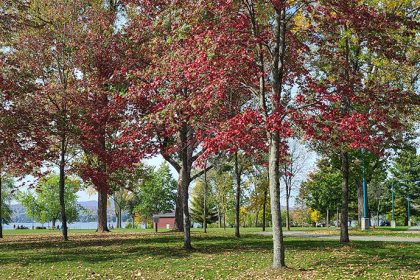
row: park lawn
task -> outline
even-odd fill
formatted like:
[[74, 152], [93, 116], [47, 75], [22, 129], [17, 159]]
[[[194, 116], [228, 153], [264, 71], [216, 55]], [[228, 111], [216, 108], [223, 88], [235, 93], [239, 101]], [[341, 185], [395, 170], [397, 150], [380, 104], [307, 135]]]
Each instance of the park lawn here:
[[195, 250], [189, 253], [182, 249], [182, 234], [167, 232], [158, 233], [122, 230], [104, 234], [81, 231], [70, 231], [70, 242], [61, 242], [59, 234], [49, 232], [45, 233], [20, 235], [7, 235], [0, 243], [0, 279], [366, 279], [420, 279], [420, 243], [352, 242], [344, 247], [336, 241], [285, 237], [287, 251], [286, 260], [288, 269], [275, 271], [270, 269], [272, 241], [270, 237], [253, 234], [251, 229], [242, 231], [241, 239], [234, 238], [232, 229], [227, 230], [209, 229], [209, 233], [204, 234], [197, 230], [192, 233]]
[[[409, 237], [420, 237], [420, 231], [410, 231], [409, 227], [405, 226], [401, 226], [396, 228], [386, 227], [372, 227], [367, 230], [363, 231], [357, 228], [349, 228], [349, 232], [350, 238], [353, 236], [386, 236]], [[330, 228], [322, 227], [302, 227], [304, 228], [296, 227], [292, 227], [291, 230], [294, 231], [302, 231], [314, 233], [334, 235], [340, 235], [340, 229], [335, 227], [328, 227]]]

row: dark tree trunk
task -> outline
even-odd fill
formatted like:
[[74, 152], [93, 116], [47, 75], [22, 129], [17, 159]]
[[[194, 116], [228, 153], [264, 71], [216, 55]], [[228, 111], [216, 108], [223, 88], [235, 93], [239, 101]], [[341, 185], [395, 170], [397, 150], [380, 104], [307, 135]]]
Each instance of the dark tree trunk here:
[[226, 215], [224, 212], [223, 217], [223, 226], [225, 232], [226, 230]]
[[109, 232], [108, 226], [107, 223], [107, 197], [108, 195], [106, 191], [102, 190], [98, 190], [98, 223], [97, 232]]
[[[0, 238], [3, 238], [3, 224], [2, 207], [3, 203], [2, 202], [2, 176], [0, 172]], [[1, 173], [1, 169], [0, 171]]]
[[263, 208], [262, 221], [262, 230], [265, 231], [266, 229], [266, 212], [267, 196], [267, 190], [264, 190]]
[[182, 187], [183, 189], [182, 183], [182, 179], [180, 175], [178, 181], [178, 186], [176, 200], [175, 217], [175, 221], [174, 230], [177, 231], [184, 231], [183, 208], [182, 207], [183, 204], [182, 200], [183, 202]]
[[348, 210], [349, 188], [349, 157], [347, 152], [341, 152], [341, 170], [343, 178], [342, 187], [342, 198], [341, 219], [340, 242], [343, 243], [348, 243], [349, 241], [348, 224]]
[[178, 143], [180, 148], [178, 152], [181, 163], [180, 175], [182, 184], [182, 201], [184, 233], [184, 249], [188, 250], [192, 250], [191, 239], [191, 235], [190, 231], [191, 227], [191, 219], [189, 211], [189, 187], [191, 179], [191, 171], [192, 163], [191, 156], [192, 158], [191, 135], [192, 131], [187, 125], [183, 125], [178, 133]]
[[239, 230], [240, 224], [240, 205], [241, 185], [241, 173], [240, 171], [237, 151], [235, 154], [235, 165], [236, 185], [236, 195], [235, 214], [235, 237], [240, 237], [240, 228]]
[[59, 173], [59, 196], [61, 212], [62, 232], [62, 237], [63, 241], [67, 241], [68, 239], [68, 234], [67, 221], [65, 205], [65, 166], [66, 142], [66, 138], [64, 135], [61, 140], [61, 145]]

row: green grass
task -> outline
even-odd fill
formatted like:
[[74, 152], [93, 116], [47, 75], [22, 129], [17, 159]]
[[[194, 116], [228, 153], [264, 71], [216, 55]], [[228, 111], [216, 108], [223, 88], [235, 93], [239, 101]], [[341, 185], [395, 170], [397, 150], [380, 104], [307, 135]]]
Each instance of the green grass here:
[[203, 234], [199, 229], [192, 232], [194, 251], [188, 253], [182, 249], [182, 234], [169, 232], [155, 233], [142, 230], [118, 230], [105, 234], [96, 234], [91, 231], [70, 230], [70, 242], [61, 242], [59, 231], [33, 232], [16, 234], [6, 231], [4, 239], [0, 241], [0, 279], [418, 279], [420, 263], [420, 243], [370, 242], [352, 242], [348, 245], [342, 246], [336, 241], [285, 237], [287, 269], [277, 271], [270, 269], [272, 244], [271, 237], [252, 234], [260, 229], [243, 229], [241, 239], [233, 238], [233, 229], [226, 230], [210, 229], [208, 234]]

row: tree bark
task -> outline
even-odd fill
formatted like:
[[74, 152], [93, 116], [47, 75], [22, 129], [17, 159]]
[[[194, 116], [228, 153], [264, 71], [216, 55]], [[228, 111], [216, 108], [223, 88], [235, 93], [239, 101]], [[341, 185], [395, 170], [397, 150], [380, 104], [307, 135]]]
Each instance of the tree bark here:
[[347, 152], [342, 151], [341, 154], [341, 170], [343, 178], [342, 187], [342, 199], [341, 218], [340, 241], [342, 243], [348, 243], [349, 241], [348, 224], [348, 208], [349, 186], [349, 157]]
[[264, 190], [263, 208], [262, 221], [262, 231], [265, 231], [266, 229], [266, 212], [267, 196], [267, 190]]
[[[180, 175], [178, 181], [178, 186], [176, 200], [175, 217], [175, 221], [174, 230], [177, 231], [184, 231], [184, 227], [183, 210], [182, 206], [183, 204], [183, 197], [182, 192], [183, 187], [182, 182], [182, 178]], [[179, 172], [182, 173], [182, 170]]]
[[2, 208], [3, 204], [2, 197], [2, 180], [1, 169], [0, 172], [0, 238], [3, 238], [3, 223]]
[[191, 218], [189, 212], [189, 187], [191, 179], [191, 171], [192, 163], [191, 159], [192, 155], [191, 140], [191, 130], [185, 123], [178, 132], [179, 157], [181, 161], [181, 169], [182, 195], [183, 222], [184, 228], [184, 249], [189, 250], [193, 249], [191, 243], [191, 235], [190, 231], [191, 225]]
[[289, 205], [289, 197], [290, 197], [288, 193], [289, 191], [288, 192], [288, 187], [286, 184], [286, 192], [287, 190], [286, 199], [286, 228], [289, 232], [290, 230], [290, 226]]
[[329, 208], [327, 208], [326, 219], [326, 227], [329, 227], [330, 222], [329, 219]]
[[98, 190], [98, 223], [97, 232], [109, 232], [108, 226], [107, 223], [107, 198], [108, 196], [106, 191], [102, 190]]
[[339, 221], [339, 208], [337, 208], [336, 221], [336, 226], [339, 227], [340, 226]]
[[207, 203], [207, 173], [206, 168], [207, 170], [207, 166], [205, 163], [204, 170], [204, 191], [203, 200], [204, 198], [203, 205], [204, 206], [203, 213], [203, 225], [204, 233], [207, 233], [207, 215], [206, 211]]
[[61, 213], [62, 231], [62, 237], [63, 241], [68, 241], [68, 232], [67, 221], [65, 205], [65, 166], [66, 142], [66, 138], [63, 134], [61, 141], [61, 144], [59, 172], [59, 196]]
[[236, 195], [235, 214], [235, 237], [240, 237], [240, 228], [239, 230], [240, 224], [240, 205], [241, 185], [241, 174], [239, 166], [238, 158], [238, 154], [236, 151], [235, 156], [235, 165], [236, 185]]
[[283, 237], [282, 228], [280, 203], [279, 164], [279, 136], [278, 132], [274, 132], [270, 142], [269, 161], [269, 180], [270, 196], [271, 208], [272, 220], [273, 242], [273, 267], [278, 268], [285, 267], [285, 261]]

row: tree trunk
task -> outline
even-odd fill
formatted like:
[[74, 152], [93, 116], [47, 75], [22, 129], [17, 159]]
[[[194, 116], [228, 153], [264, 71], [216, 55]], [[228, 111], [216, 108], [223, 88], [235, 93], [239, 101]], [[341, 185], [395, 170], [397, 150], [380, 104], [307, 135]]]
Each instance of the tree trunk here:
[[259, 210], [260, 210], [259, 208], [256, 212], [255, 220], [255, 224], [254, 227], [258, 227], [258, 222]]
[[191, 223], [189, 211], [189, 194], [188, 190], [189, 186], [189, 180], [188, 176], [187, 171], [183, 171], [185, 172], [182, 172], [183, 182], [183, 212], [184, 218], [183, 216], [184, 224], [184, 249], [188, 250], [192, 250], [191, 239], [190, 229], [191, 227]]
[[239, 230], [240, 224], [240, 205], [241, 185], [241, 173], [239, 169], [238, 154], [236, 151], [235, 156], [235, 165], [236, 185], [236, 195], [235, 214], [235, 237], [240, 237], [240, 228]]
[[62, 237], [63, 241], [67, 241], [68, 239], [68, 234], [67, 221], [65, 205], [65, 164], [66, 142], [66, 138], [64, 135], [61, 140], [60, 162], [59, 171], [59, 196], [61, 212], [62, 232]]
[[[183, 204], [183, 197], [182, 192], [183, 187], [182, 182], [182, 178], [181, 174], [179, 174], [178, 185], [176, 200], [175, 217], [175, 221], [174, 230], [177, 231], [184, 231], [183, 208], [182, 206]], [[182, 170], [179, 172], [182, 173]]]
[[263, 206], [262, 223], [262, 230], [265, 231], [266, 229], [266, 212], [267, 196], [267, 190], [264, 190]]
[[349, 186], [349, 157], [347, 152], [341, 152], [341, 169], [343, 178], [342, 187], [342, 198], [341, 219], [340, 242], [343, 243], [348, 243], [349, 241], [348, 224], [348, 208]]
[[2, 209], [3, 205], [2, 196], [2, 180], [1, 169], [0, 172], [0, 238], [3, 238], [3, 226]]
[[329, 227], [330, 222], [329, 219], [329, 208], [327, 208], [326, 219], [326, 227]]
[[118, 222], [119, 223], [117, 223], [119, 228], [122, 228], [122, 210], [123, 209], [119, 208], [119, 213], [118, 218], [119, 216]]
[[219, 228], [222, 228], [222, 222], [221, 218], [220, 207], [218, 207], [218, 222]]
[[203, 225], [204, 233], [207, 233], [207, 215], [206, 211], [207, 203], [207, 175], [206, 168], [207, 170], [207, 166], [205, 163], [204, 170], [204, 189], [203, 204], [204, 208], [203, 211]]
[[98, 190], [98, 223], [97, 232], [109, 232], [108, 226], [107, 223], [107, 192], [103, 190]]
[[339, 227], [340, 226], [339, 223], [339, 208], [337, 208], [336, 221], [336, 226]]
[[278, 132], [274, 132], [270, 140], [269, 161], [269, 180], [270, 196], [271, 208], [272, 220], [273, 242], [273, 267], [278, 268], [285, 267], [285, 261], [284, 248], [282, 228], [281, 215], [280, 203], [279, 164], [279, 136]]
[[226, 213], [224, 213], [223, 216], [223, 226], [225, 232], [226, 230]]
[[192, 160], [191, 162], [192, 152], [191, 144], [190, 140], [192, 132], [188, 126], [184, 124], [178, 132], [178, 140], [179, 150], [178, 152], [181, 163], [180, 175], [182, 184], [182, 201], [184, 233], [184, 249], [188, 250], [192, 250], [191, 239], [191, 235], [190, 231], [191, 227], [191, 218], [189, 212], [189, 187], [191, 179], [191, 174]]
[[[290, 195], [288, 193], [290, 192], [287, 190], [286, 198], [286, 228], [289, 232], [290, 230], [290, 223], [289, 206], [289, 201]], [[289, 189], [288, 188], [288, 187], [286, 184], [286, 189]]]

